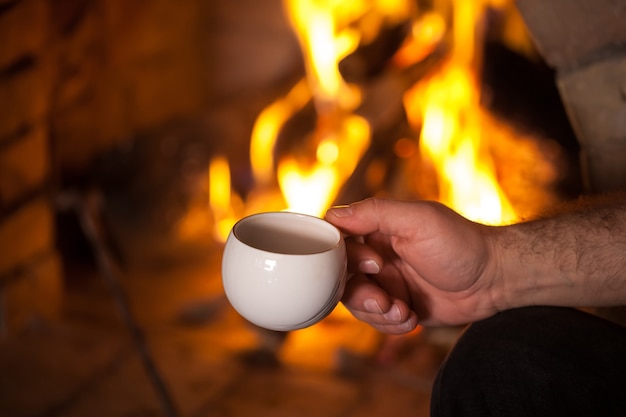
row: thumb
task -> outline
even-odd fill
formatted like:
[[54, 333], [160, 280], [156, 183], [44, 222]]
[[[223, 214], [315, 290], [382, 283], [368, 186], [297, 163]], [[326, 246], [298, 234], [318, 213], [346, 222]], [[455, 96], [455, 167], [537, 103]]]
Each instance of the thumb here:
[[407, 228], [411, 222], [410, 218], [413, 210], [411, 203], [375, 198], [368, 199], [345, 206], [339, 206], [330, 208], [325, 215], [326, 220], [349, 234], [358, 235], [366, 235], [372, 233], [379, 232], [388, 235], [402, 236], [407, 232]]

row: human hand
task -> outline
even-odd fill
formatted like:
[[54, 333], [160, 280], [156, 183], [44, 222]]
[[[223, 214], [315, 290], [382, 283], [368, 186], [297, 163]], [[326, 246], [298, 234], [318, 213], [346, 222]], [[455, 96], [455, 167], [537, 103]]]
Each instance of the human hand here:
[[419, 323], [426, 325], [458, 325], [485, 318], [498, 312], [494, 300], [494, 290], [497, 286], [496, 262], [488, 237], [492, 228], [472, 222], [439, 203], [423, 201], [405, 202], [372, 198], [350, 205], [328, 209], [325, 218], [348, 235], [346, 239], [350, 269], [356, 275], [348, 281], [342, 301], [355, 317], [368, 323], [382, 332], [397, 334], [409, 332]]

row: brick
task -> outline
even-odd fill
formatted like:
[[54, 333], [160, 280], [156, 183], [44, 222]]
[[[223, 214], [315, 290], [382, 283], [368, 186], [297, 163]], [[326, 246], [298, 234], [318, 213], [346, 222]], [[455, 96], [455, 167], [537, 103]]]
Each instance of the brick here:
[[[105, 55], [103, 35], [100, 31], [102, 17], [97, 15], [93, 10], [89, 13], [84, 13], [71, 32], [64, 35], [61, 41], [57, 42], [54, 58], [58, 76], [56, 90], [54, 106], [56, 111], [61, 111], [74, 105], [90, 93], [94, 83], [105, 69]], [[66, 17], [58, 20], [65, 20], [70, 18]]]
[[[51, 134], [56, 140], [56, 148], [59, 164], [70, 172], [84, 170], [95, 155], [113, 146], [122, 138], [130, 137], [131, 123], [127, 94], [117, 75], [112, 70], [106, 39], [105, 14], [99, 6], [88, 5], [83, 8], [74, 1], [64, 2], [63, 10], [54, 9], [60, 22], [54, 23], [61, 26], [55, 30], [65, 33], [56, 46], [55, 64], [57, 69], [58, 78], [50, 128]], [[71, 21], [75, 16], [80, 16], [79, 22], [72, 24], [72, 31], [67, 31], [68, 24], [60, 21]], [[104, 2], [101, 7], [107, 6], [111, 2]]]
[[21, 138], [13, 143], [5, 149], [0, 150], [0, 205], [9, 204], [22, 197], [43, 185], [50, 170], [49, 150], [47, 130], [41, 125], [31, 130]]
[[86, 169], [95, 155], [113, 147], [117, 143], [131, 136], [128, 109], [120, 84], [116, 80], [103, 77], [98, 84], [89, 86], [89, 93], [81, 100], [53, 115], [50, 127], [52, 136], [58, 140], [55, 144], [59, 164], [69, 171], [78, 171]]
[[23, 206], [20, 210], [10, 216], [0, 220], [0, 262], [0, 282], [2, 282], [2, 277], [17, 267], [28, 263], [30, 259], [47, 252], [53, 247], [54, 241], [53, 233], [54, 233], [53, 209], [50, 201], [43, 197], [40, 197]]
[[157, 125], [179, 116], [198, 112], [204, 103], [206, 91], [204, 84], [207, 80], [203, 65], [212, 57], [204, 55], [200, 47], [200, 37], [201, 21], [198, 3], [194, 1], [181, 1], [174, 4], [163, 0], [151, 2], [107, 2], [107, 27], [116, 28], [107, 34], [107, 49], [109, 53], [111, 74], [120, 82], [127, 100], [128, 116], [135, 128], [141, 129]]
[[517, 5], [538, 48], [548, 63], [552, 66], [559, 69], [569, 69], [594, 59], [597, 54], [601, 54], [606, 50], [626, 43], [626, 3], [622, 0], [518, 0]]
[[200, 80], [194, 72], [192, 60], [172, 54], [161, 58], [156, 64], [150, 67], [135, 66], [128, 69], [123, 76], [123, 82], [126, 86], [129, 101], [128, 105], [132, 110], [132, 121], [134, 126], [139, 129], [144, 129], [161, 124], [173, 119], [198, 112], [202, 106], [202, 92]]
[[602, 61], [579, 70], [558, 76], [557, 82], [567, 111], [582, 148], [582, 162], [591, 191], [608, 191], [626, 188], [626, 116], [626, 55]]
[[49, 252], [46, 256], [40, 257], [24, 268], [22, 273], [13, 279], [0, 289], [0, 296], [2, 300], [0, 304], [0, 325], [3, 329], [4, 335], [0, 334], [0, 338], [8, 338], [25, 330], [38, 322], [56, 320], [60, 315], [63, 296], [63, 288], [62, 271], [60, 259], [56, 252]]
[[207, 64], [210, 79], [208, 84], [214, 97], [248, 96], [251, 89], [257, 89], [293, 77], [294, 72], [302, 71], [302, 61], [299, 46], [295, 36], [283, 11], [281, 0], [275, 0], [260, 2], [253, 0], [242, 0], [238, 2], [220, 0], [207, 3], [206, 20], [205, 25], [207, 29], [204, 51], [208, 59]]
[[112, 61], [117, 65], [125, 66], [132, 62], [145, 62], [163, 54], [168, 51], [184, 51], [185, 47], [198, 39], [198, 33], [200, 29], [201, 19], [199, 6], [201, 2], [186, 0], [174, 2], [170, 0], [157, 0], [148, 2], [103, 2], [102, 6], [105, 10], [104, 15]]
[[95, 155], [109, 149], [132, 136], [132, 131], [154, 128], [178, 117], [199, 113], [205, 102], [203, 59], [198, 50], [199, 15], [196, 1], [182, 1], [175, 4], [168, 1], [149, 2], [102, 2], [98, 8], [90, 8], [84, 12], [81, 22], [59, 47], [59, 57], [61, 78], [52, 125], [52, 136], [59, 139], [57, 148], [60, 164], [71, 171], [84, 169]]
[[49, 109], [49, 94], [51, 83], [47, 66], [38, 64], [34, 63], [18, 73], [0, 78], [0, 142], [16, 133], [21, 128], [43, 121]]
[[39, 0], [24, 0], [17, 3], [6, 12], [0, 15], [0, 39], [2, 39], [2, 46], [0, 49], [0, 68], [6, 68], [19, 59], [24, 56], [31, 55], [35, 55], [42, 49], [45, 44], [48, 33], [48, 2]]

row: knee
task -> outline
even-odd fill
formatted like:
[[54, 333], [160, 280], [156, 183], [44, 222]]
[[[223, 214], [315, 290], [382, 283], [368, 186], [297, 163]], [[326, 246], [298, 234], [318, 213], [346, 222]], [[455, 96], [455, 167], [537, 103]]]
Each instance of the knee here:
[[507, 311], [469, 326], [463, 333], [441, 367], [433, 388], [432, 403], [433, 415], [468, 415], [467, 409], [477, 410], [475, 415], [499, 415], [498, 408], [503, 407], [507, 408], [514, 404], [523, 407], [526, 399], [521, 397], [528, 391], [528, 384], [548, 384], [551, 377], [542, 364], [552, 361], [555, 347], [550, 347], [556, 339], [556, 332], [564, 331], [563, 322], [573, 321], [570, 316], [580, 314], [569, 309], [545, 307], [533, 307]]
[[[593, 408], [600, 404], [615, 404], [615, 398], [622, 398], [623, 376], [626, 372], [623, 353], [626, 348], [626, 335], [624, 329], [609, 322], [574, 309], [550, 307], [528, 307], [504, 312], [469, 326], [459, 339], [441, 368], [436, 379], [431, 400], [432, 414], [438, 416], [475, 415], [479, 416], [502, 415], [597, 415]], [[555, 408], [557, 403], [568, 405]]]

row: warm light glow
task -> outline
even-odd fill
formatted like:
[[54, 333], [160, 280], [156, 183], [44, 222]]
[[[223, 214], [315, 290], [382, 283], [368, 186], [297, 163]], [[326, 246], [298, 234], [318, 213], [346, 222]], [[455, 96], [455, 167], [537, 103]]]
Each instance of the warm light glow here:
[[453, 39], [454, 45], [451, 58], [461, 65], [466, 66], [470, 66], [477, 57], [476, 52], [477, 43], [476, 38], [478, 28], [484, 7], [481, 1], [477, 0], [468, 1], [466, 0], [454, 0], [454, 15], [452, 31], [453, 31]]
[[[431, 54], [436, 58], [445, 52], [447, 57], [431, 74], [406, 91], [404, 98], [405, 112], [413, 131], [420, 134], [419, 142], [410, 134], [394, 142], [394, 153], [400, 160], [398, 165], [433, 169], [436, 173], [436, 184], [429, 182], [428, 187], [437, 188], [438, 199], [472, 220], [494, 224], [513, 222], [516, 216], [500, 187], [485, 137], [478, 76], [481, 53], [480, 31], [484, 7], [506, 7], [512, 0], [451, 0], [428, 2], [416, 2], [412, 0], [284, 0], [285, 13], [300, 44], [306, 72], [305, 77], [284, 96], [277, 99], [260, 113], [253, 127], [249, 152], [253, 179], [244, 199], [232, 190], [229, 163], [223, 156], [211, 161], [208, 176], [210, 223], [216, 240], [223, 242], [237, 219], [244, 215], [263, 211], [284, 209], [319, 216], [338, 199], [343, 187], [354, 173], [370, 145], [372, 133], [368, 121], [357, 114], [364, 94], [360, 86], [347, 83], [339, 70], [339, 63], [358, 47], [375, 41], [383, 28], [411, 22], [411, 29], [405, 41], [389, 62], [389, 68], [404, 76]], [[347, 317], [350, 313], [340, 304], [329, 319], [333, 327], [316, 326], [290, 334], [280, 352], [283, 360], [332, 367], [338, 345], [368, 355], [380, 347], [378, 334], [369, 326], [350, 320], [350, 327], [338, 327], [336, 317]], [[277, 141], [285, 124], [309, 103], [314, 105], [316, 123], [311, 132], [301, 132], [301, 138], [285, 137], [287, 146], [278, 147], [283, 154], [277, 154]], [[390, 167], [386, 158], [368, 158], [368, 164], [363, 166], [364, 180], [373, 190], [385, 186]], [[201, 214], [189, 217], [185, 231], [207, 220]], [[397, 178], [396, 183], [415, 184], [413, 177]], [[433, 10], [416, 10], [417, 5], [432, 6]], [[407, 191], [421, 195], [409, 185], [399, 193]], [[391, 194], [396, 191], [393, 185], [384, 189]], [[380, 103], [382, 111], [389, 103]]]
[[471, 219], [485, 223], [496, 224], [512, 222], [516, 217], [498, 182], [492, 160], [487, 148], [481, 137], [482, 111], [480, 107], [479, 86], [477, 79], [477, 53], [476, 26], [479, 22], [483, 7], [480, 3], [458, 0], [454, 3], [453, 37], [454, 45], [449, 58], [436, 74], [420, 82], [406, 92], [404, 99], [408, 119], [413, 126], [421, 127], [419, 148], [421, 153], [434, 167], [438, 178], [439, 200]]
[[320, 109], [337, 103], [337, 98], [340, 97], [344, 106], [356, 107], [358, 98], [353, 96], [352, 90], [346, 85], [339, 71], [339, 61], [357, 48], [360, 39], [358, 32], [348, 27], [339, 29], [338, 25], [341, 21], [342, 16], [333, 13], [340, 10], [346, 13], [353, 13], [354, 9], [338, 7], [348, 5], [348, 2], [312, 0], [285, 1], [285, 9], [302, 47], [309, 84], [313, 90], [314, 99]]
[[305, 79], [298, 82], [286, 96], [276, 101], [262, 111], [255, 122], [251, 136], [250, 155], [251, 165], [254, 177], [258, 184], [268, 184], [274, 177], [274, 165], [273, 150], [281, 128], [284, 124], [293, 114], [299, 110], [310, 100], [311, 96]]
[[331, 167], [323, 165], [318, 165], [307, 170], [300, 167], [295, 160], [288, 158], [279, 164], [278, 173], [279, 183], [288, 205], [288, 210], [313, 215], [320, 216], [332, 202], [332, 198], [336, 193], [338, 187], [337, 174]]
[[337, 161], [339, 154], [339, 150], [337, 145], [334, 141], [327, 140], [320, 143], [317, 149], [317, 158], [320, 163], [324, 165], [329, 165]]
[[413, 14], [414, 3], [412, 1], [402, 0], [373, 0], [373, 8], [378, 12], [372, 14], [383, 17], [393, 24], [399, 23]]
[[414, 141], [408, 138], [399, 138], [394, 145], [394, 154], [401, 158], [406, 159], [413, 157], [416, 151], [416, 145]]
[[291, 156], [279, 162], [278, 173], [278, 180], [280, 188], [288, 205], [288, 210], [319, 216], [332, 204], [341, 187], [353, 172], [369, 143], [370, 137], [369, 125], [364, 119], [358, 116], [353, 115], [345, 117], [337, 127], [335, 132], [331, 132], [318, 145], [314, 163], [301, 162]]
[[[367, 120], [353, 114], [361, 100], [361, 91], [357, 86], [346, 84], [339, 71], [339, 62], [356, 48], [359, 42], [374, 38], [385, 24], [394, 24], [409, 16], [412, 10], [409, 2], [402, 0], [389, 1], [373, 0], [294, 0], [285, 2], [285, 8], [301, 45], [307, 70], [307, 78], [318, 115], [318, 123], [312, 135], [302, 140], [312, 140], [316, 155], [302, 157], [288, 156], [278, 162], [277, 179], [289, 210], [302, 212], [320, 216], [333, 202], [342, 186], [350, 177], [370, 143], [370, 128]], [[309, 146], [303, 142], [303, 148]]]
[[369, 146], [371, 133], [369, 123], [362, 117], [355, 115], [351, 115], [344, 118], [342, 125], [338, 127], [337, 132], [338, 133], [337, 142], [340, 156], [336, 162], [337, 168], [342, 175], [342, 180], [346, 180], [356, 167], [366, 149]]
[[214, 210], [226, 212], [230, 206], [230, 170], [228, 162], [226, 158], [221, 156], [213, 159], [209, 168], [210, 187], [209, 204]]
[[233, 212], [231, 201], [231, 187], [230, 168], [227, 159], [219, 155], [210, 162], [209, 171], [209, 179], [210, 189], [209, 196], [209, 205], [214, 216], [214, 231], [216, 239], [220, 241], [225, 241], [232, 227], [237, 220]]
[[[306, 70], [306, 78], [297, 83], [284, 97], [278, 99], [260, 113], [253, 127], [250, 146], [250, 160], [255, 188], [248, 193], [249, 202], [243, 201], [231, 190], [228, 161], [220, 157], [210, 163], [210, 205], [217, 236], [222, 240], [237, 217], [257, 207], [274, 207], [284, 203], [287, 209], [321, 215], [334, 200], [359, 163], [370, 142], [370, 127], [366, 120], [353, 114], [360, 104], [362, 92], [359, 87], [346, 83], [339, 72], [339, 62], [359, 46], [375, 39], [383, 28], [412, 20], [411, 30], [405, 42], [394, 57], [393, 63], [399, 68], [418, 62], [449, 37], [453, 44], [446, 63], [435, 73], [406, 92], [404, 101], [408, 118], [412, 126], [420, 129], [419, 148], [407, 146], [406, 138], [396, 144], [395, 152], [403, 158], [410, 158], [416, 150], [436, 168], [441, 200], [472, 219], [493, 223], [511, 221], [515, 217], [500, 188], [485, 144], [481, 142], [481, 116], [477, 75], [481, 54], [478, 28], [486, 6], [505, 10], [510, 0], [452, 1], [449, 5], [438, 2], [432, 4], [443, 9], [417, 10], [415, 2], [403, 0], [283, 0], [286, 14], [300, 43]], [[302, 149], [315, 150], [313, 155], [276, 155], [275, 146], [283, 125], [311, 100], [315, 103], [318, 119], [316, 130], [302, 138]], [[232, 196], [243, 206], [234, 214]], [[263, 205], [263, 195], [275, 202]], [[280, 188], [281, 198], [276, 198], [276, 184]]]
[[444, 19], [440, 14], [433, 12], [427, 12], [418, 19], [414, 21], [411, 27], [411, 32], [400, 49], [396, 53], [394, 57], [394, 63], [400, 67], [406, 67], [422, 60], [437, 47], [445, 34], [446, 26]]

